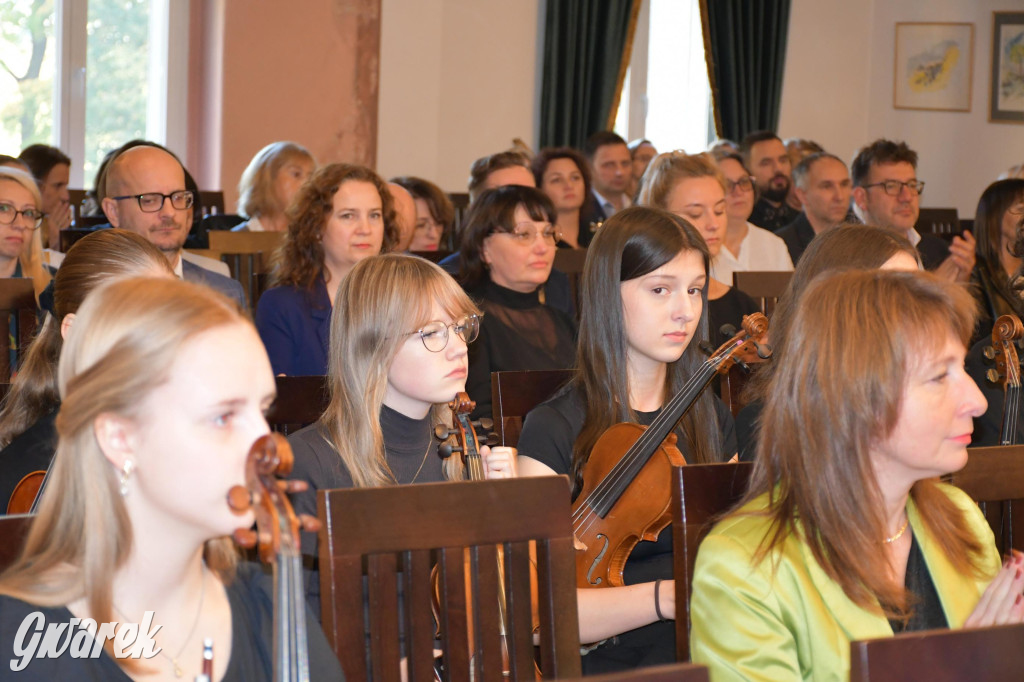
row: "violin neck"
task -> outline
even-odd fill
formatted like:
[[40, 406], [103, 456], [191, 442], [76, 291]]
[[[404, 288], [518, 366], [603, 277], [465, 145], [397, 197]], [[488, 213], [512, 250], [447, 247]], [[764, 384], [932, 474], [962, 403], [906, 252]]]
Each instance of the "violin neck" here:
[[304, 592], [301, 555], [280, 553], [274, 568], [275, 597], [274, 606], [274, 640], [275, 682], [310, 682], [309, 672]]
[[1007, 383], [1004, 394], [1004, 404], [1002, 416], [1002, 421], [1000, 441], [1000, 445], [1014, 445], [1017, 435], [1017, 427], [1020, 404], [1021, 388], [1020, 384]]

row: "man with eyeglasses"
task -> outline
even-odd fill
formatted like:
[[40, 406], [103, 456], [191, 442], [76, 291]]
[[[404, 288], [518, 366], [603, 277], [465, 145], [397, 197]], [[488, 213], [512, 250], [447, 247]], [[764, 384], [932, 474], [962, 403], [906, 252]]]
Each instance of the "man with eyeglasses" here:
[[965, 231], [949, 244], [935, 235], [918, 233], [915, 228], [919, 216], [920, 198], [925, 183], [916, 178], [917, 153], [901, 142], [880, 139], [860, 149], [851, 166], [853, 185], [854, 211], [864, 223], [890, 229], [906, 237], [918, 250], [924, 267], [951, 281], [968, 282], [975, 263], [975, 240], [969, 231]]
[[798, 163], [793, 172], [796, 195], [804, 208], [795, 220], [777, 233], [785, 242], [795, 265], [815, 235], [842, 223], [849, 212], [852, 184], [845, 162], [830, 153], [820, 152], [807, 156]]
[[112, 226], [132, 231], [146, 238], [164, 253], [176, 274], [184, 280], [205, 284], [235, 300], [244, 308], [244, 294], [240, 284], [231, 278], [205, 269], [182, 258], [182, 249], [192, 223], [192, 206], [195, 198], [185, 187], [184, 170], [176, 158], [164, 150], [154, 146], [143, 145], [124, 150], [111, 162], [107, 171], [106, 190], [107, 196], [102, 199], [102, 208]]

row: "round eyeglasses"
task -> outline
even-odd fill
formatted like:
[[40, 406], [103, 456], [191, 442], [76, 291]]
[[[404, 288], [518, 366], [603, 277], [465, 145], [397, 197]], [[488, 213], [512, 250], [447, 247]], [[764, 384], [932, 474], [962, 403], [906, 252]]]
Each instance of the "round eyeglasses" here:
[[194, 198], [193, 191], [181, 190], [168, 194], [164, 194], [157, 192], [112, 197], [113, 200], [118, 201], [133, 199], [137, 201], [142, 212], [151, 213], [159, 212], [163, 207], [165, 200], [170, 199], [172, 207], [177, 210], [185, 210], [193, 206]]
[[4, 202], [0, 202], [0, 224], [10, 225], [14, 225], [19, 214], [23, 216], [30, 223], [29, 229], [35, 230], [41, 226], [44, 215], [41, 211], [33, 208], [22, 210], [17, 210], [15, 206], [9, 203]]
[[439, 321], [431, 321], [418, 330], [406, 333], [409, 335], [418, 334], [425, 348], [432, 352], [441, 352], [446, 348], [449, 338], [449, 328], [457, 334], [467, 344], [471, 343], [478, 337], [480, 326], [480, 317], [476, 315], [470, 315], [459, 318], [449, 325]]

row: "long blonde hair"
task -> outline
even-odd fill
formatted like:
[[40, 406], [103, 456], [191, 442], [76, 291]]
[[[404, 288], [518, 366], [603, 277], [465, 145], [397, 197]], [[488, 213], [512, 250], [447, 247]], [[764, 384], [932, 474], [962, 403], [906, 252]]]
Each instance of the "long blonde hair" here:
[[[43, 248], [42, 243], [41, 229], [33, 229], [26, 245], [19, 256], [23, 276], [32, 278], [35, 294], [37, 299], [50, 282], [51, 276], [48, 270], [43, 266], [42, 257]], [[0, 181], [14, 181], [32, 194], [37, 208], [41, 210], [41, 196], [38, 186], [31, 175], [16, 168], [8, 167], [0, 167]]]
[[[58, 377], [62, 402], [57, 422], [59, 442], [50, 480], [20, 558], [0, 578], [0, 593], [50, 608], [86, 598], [88, 611], [97, 622], [114, 621], [112, 606], [113, 576], [128, 558], [133, 542], [133, 528], [119, 488], [119, 475], [99, 448], [93, 424], [101, 413], [137, 419], [139, 406], [151, 391], [169, 379], [168, 373], [186, 342], [213, 327], [249, 323], [232, 302], [209, 288], [173, 279], [132, 279], [117, 280], [93, 292], [80, 308], [73, 332], [62, 350]], [[232, 577], [237, 556], [230, 538], [207, 540], [204, 553], [208, 566], [228, 582]]]
[[[379, 415], [384, 400], [391, 363], [410, 331], [430, 321], [435, 301], [453, 318], [480, 312], [454, 280], [438, 266], [424, 259], [400, 254], [385, 254], [358, 262], [343, 280], [337, 294], [332, 314], [328, 376], [330, 404], [319, 421], [357, 487], [370, 487], [394, 484], [394, 479], [386, 461]], [[445, 475], [451, 479], [461, 478], [461, 465], [452, 457], [445, 461]], [[436, 424], [446, 417], [447, 405], [435, 405], [431, 417]]]

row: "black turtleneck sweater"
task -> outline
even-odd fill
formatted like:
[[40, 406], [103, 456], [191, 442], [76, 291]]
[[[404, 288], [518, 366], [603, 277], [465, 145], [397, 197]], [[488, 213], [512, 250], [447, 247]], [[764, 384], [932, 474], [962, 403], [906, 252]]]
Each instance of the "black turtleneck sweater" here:
[[536, 292], [520, 293], [490, 282], [471, 294], [484, 313], [478, 339], [469, 346], [469, 365], [467, 381], [467, 392], [477, 405], [472, 418], [491, 417], [491, 372], [500, 371], [568, 369], [574, 367], [576, 344], [576, 327], [574, 321], [563, 312], [541, 303]]
[[[397, 483], [402, 484], [434, 482], [444, 481], [441, 458], [437, 454], [438, 441], [433, 437], [429, 414], [422, 419], [412, 419], [386, 406], [381, 406], [380, 421], [384, 441], [386, 461]], [[322, 489], [352, 488], [352, 477], [334, 448], [329, 442], [326, 432], [317, 422], [293, 434], [288, 439], [294, 453], [294, 466], [290, 478], [306, 481], [309, 485], [308, 491], [290, 495], [296, 513], [317, 516], [316, 491]], [[320, 617], [320, 586], [317, 570], [318, 538], [316, 533], [302, 532], [301, 545], [305, 565], [314, 569], [306, 575], [306, 596], [313, 613]]]

